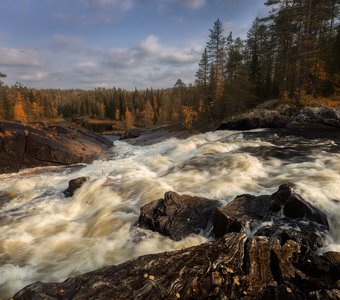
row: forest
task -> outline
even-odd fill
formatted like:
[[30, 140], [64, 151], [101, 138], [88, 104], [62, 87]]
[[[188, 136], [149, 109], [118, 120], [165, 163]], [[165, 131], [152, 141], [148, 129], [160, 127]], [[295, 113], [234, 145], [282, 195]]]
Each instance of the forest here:
[[[199, 63], [195, 83], [185, 83], [179, 78], [171, 88], [138, 90], [130, 91], [118, 88], [98, 88], [91, 90], [36, 89], [17, 83], [12, 86], [6, 86], [0, 80], [0, 119], [24, 122], [70, 120], [79, 119], [113, 120], [121, 123], [125, 129], [136, 127], [145, 127], [177, 121], [188, 129], [214, 126], [220, 120], [255, 106], [269, 99], [279, 99], [299, 102], [299, 100], [326, 96], [339, 101], [340, 93], [340, 31], [339, 16], [340, 0], [269, 0], [265, 2], [269, 12], [264, 18], [255, 18], [245, 40], [235, 36], [230, 32], [224, 32], [222, 20], [217, 19], [210, 30], [209, 37]], [[0, 79], [7, 76], [0, 72]]]

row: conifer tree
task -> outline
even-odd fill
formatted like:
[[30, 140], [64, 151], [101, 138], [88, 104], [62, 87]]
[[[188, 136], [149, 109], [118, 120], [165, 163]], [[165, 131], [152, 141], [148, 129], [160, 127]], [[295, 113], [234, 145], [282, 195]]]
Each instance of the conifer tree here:
[[196, 84], [200, 87], [207, 88], [209, 84], [209, 74], [210, 70], [208, 57], [207, 48], [205, 48], [203, 53], [202, 56], [201, 61], [200, 61], [198, 70], [196, 74]]
[[225, 51], [226, 40], [223, 34], [224, 32], [223, 25], [219, 18], [214, 23], [213, 27], [210, 31], [209, 40], [206, 46], [209, 63], [213, 72], [211, 76], [214, 80], [210, 83], [212, 87], [212, 91], [215, 99], [218, 100], [222, 96], [223, 90], [223, 83], [225, 63], [226, 58]]

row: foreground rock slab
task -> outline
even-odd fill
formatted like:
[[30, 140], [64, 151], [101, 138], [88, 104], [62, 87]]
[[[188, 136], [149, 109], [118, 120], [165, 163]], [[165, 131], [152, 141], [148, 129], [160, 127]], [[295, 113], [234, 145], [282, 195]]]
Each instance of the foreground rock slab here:
[[0, 123], [0, 173], [18, 172], [20, 169], [40, 166], [63, 165], [67, 165], [79, 163], [87, 163], [96, 158], [107, 155], [112, 143], [99, 135], [80, 130], [73, 129], [62, 126], [51, 126], [37, 125], [33, 127], [29, 125], [5, 122]]
[[299, 246], [295, 241], [289, 240], [282, 244], [275, 238], [262, 237], [247, 238], [244, 233], [229, 233], [220, 240], [179, 251], [144, 256], [117, 266], [106, 267], [93, 272], [71, 278], [61, 283], [35, 283], [23, 289], [15, 295], [13, 299], [177, 299], [304, 299], [338, 299], [340, 294], [337, 271], [339, 267], [339, 258], [334, 259], [334, 255], [329, 256], [333, 258], [332, 265], [326, 256], [319, 257], [317, 261], [309, 262], [316, 268], [311, 272], [304, 271], [298, 261], [300, 250]]

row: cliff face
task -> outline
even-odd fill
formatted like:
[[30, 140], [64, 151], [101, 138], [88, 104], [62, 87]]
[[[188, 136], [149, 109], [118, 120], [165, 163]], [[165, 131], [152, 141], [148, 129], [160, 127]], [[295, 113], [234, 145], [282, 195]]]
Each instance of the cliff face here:
[[0, 123], [0, 173], [18, 172], [20, 169], [40, 166], [59, 165], [65, 165], [88, 162], [99, 156], [107, 155], [112, 143], [99, 135], [80, 130], [76, 130], [61, 126], [37, 126], [33, 127], [29, 125], [5, 122]]

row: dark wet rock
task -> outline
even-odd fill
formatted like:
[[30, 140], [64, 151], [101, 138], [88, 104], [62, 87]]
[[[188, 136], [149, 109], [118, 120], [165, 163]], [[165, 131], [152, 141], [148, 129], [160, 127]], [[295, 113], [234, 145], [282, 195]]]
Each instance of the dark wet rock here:
[[136, 129], [132, 129], [125, 131], [122, 135], [121, 133], [120, 140], [122, 140], [134, 138], [136, 138], [143, 134], [143, 129], [135, 128]]
[[229, 233], [221, 239], [178, 251], [143, 256], [131, 261], [115, 266], [106, 267], [96, 271], [70, 278], [61, 283], [43, 283], [39, 282], [26, 287], [15, 295], [13, 299], [158, 299], [303, 299], [339, 299], [339, 274], [333, 273], [331, 269], [327, 270], [318, 262], [311, 260], [310, 264], [315, 265], [315, 274], [305, 274], [295, 257], [300, 254], [300, 248], [297, 242], [289, 240], [282, 244], [276, 239], [260, 236], [249, 238], [243, 233]]
[[246, 232], [253, 229], [261, 223], [267, 221], [274, 222], [274, 225], [279, 225], [295, 227], [299, 228], [299, 226], [305, 227], [305, 223], [315, 222], [316, 224], [312, 226], [313, 230], [325, 230], [329, 228], [328, 224], [327, 217], [323, 212], [313, 206], [302, 198], [294, 184], [289, 182], [280, 185], [278, 191], [271, 195], [251, 196], [253, 195], [242, 195], [237, 197], [230, 203], [217, 209], [213, 221], [214, 227], [213, 232], [218, 238], [229, 232]]
[[113, 143], [99, 135], [81, 130], [77, 130], [62, 126], [47, 126], [35, 124], [35, 127], [28, 125], [6, 122], [0, 123], [0, 173], [16, 172], [20, 169], [41, 166], [66, 165], [91, 162], [93, 159], [108, 155], [110, 146], [111, 148]]
[[127, 131], [121, 135], [120, 139], [125, 141], [133, 145], [137, 145], [144, 146], [155, 144], [171, 138], [177, 138], [181, 139], [186, 138], [191, 134], [187, 130], [183, 130], [183, 128], [179, 124], [175, 123], [173, 124], [168, 124], [146, 128], [141, 129], [141, 128], [132, 129]]
[[197, 234], [201, 231], [207, 229], [215, 210], [219, 206], [218, 202], [199, 197], [194, 197], [186, 195], [179, 195], [174, 192], [168, 192], [164, 195], [164, 199], [157, 200], [143, 206], [141, 209], [139, 220], [139, 226], [158, 232], [164, 235], [168, 236], [174, 240], [180, 240], [191, 234]]
[[328, 230], [328, 225], [327, 216], [323, 212], [313, 206], [302, 198], [302, 196], [298, 193], [296, 185], [290, 182], [280, 185], [279, 190], [271, 196], [271, 204], [273, 211], [279, 211], [282, 207], [284, 216], [294, 219], [302, 219], [304, 218], [310, 221], [326, 226]]
[[213, 221], [213, 231], [216, 237], [220, 237], [229, 232], [237, 232], [246, 231], [250, 223], [254, 221], [263, 221], [268, 213], [270, 205], [270, 196], [261, 196], [257, 197], [250, 195], [246, 194], [237, 197], [230, 203], [221, 207], [216, 210]]
[[74, 195], [75, 191], [79, 189], [86, 181], [90, 180], [90, 177], [78, 177], [80, 178], [73, 179], [69, 181], [69, 185], [67, 189], [63, 192], [66, 198], [67, 197], [71, 197]]
[[309, 107], [300, 107], [295, 103], [290, 103], [282, 101], [268, 101], [247, 112], [233, 117], [223, 122], [216, 130], [247, 130], [259, 128], [278, 128], [301, 129], [340, 129], [340, 109], [327, 107], [320, 105], [316, 105]]

